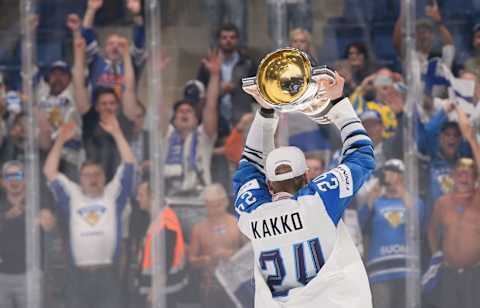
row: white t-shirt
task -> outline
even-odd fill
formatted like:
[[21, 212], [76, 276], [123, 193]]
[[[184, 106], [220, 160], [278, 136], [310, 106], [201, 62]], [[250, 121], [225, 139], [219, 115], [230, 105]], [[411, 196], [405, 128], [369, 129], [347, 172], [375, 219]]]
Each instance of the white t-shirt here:
[[81, 145], [81, 139], [82, 125], [81, 116], [77, 110], [73, 93], [73, 87], [72, 83], [62, 92], [58, 96], [51, 95], [51, 90], [49, 85], [42, 79], [38, 85], [36, 91], [36, 96], [39, 110], [44, 113], [53, 129], [52, 138], [54, 140], [58, 134], [58, 130], [62, 124], [72, 121], [77, 125], [77, 137], [68, 141], [62, 151], [62, 158], [70, 162], [71, 163], [79, 166], [84, 159], [84, 156]]
[[134, 164], [122, 164], [118, 169], [113, 179], [106, 186], [103, 195], [97, 198], [90, 198], [83, 193], [79, 185], [71, 181], [63, 174], [59, 174], [55, 180], [49, 184], [54, 194], [58, 206], [64, 210], [69, 221], [70, 241], [71, 252], [74, 264], [78, 266], [101, 265], [111, 264], [118, 252], [122, 236], [122, 212], [125, 207], [132, 188], [134, 173]]

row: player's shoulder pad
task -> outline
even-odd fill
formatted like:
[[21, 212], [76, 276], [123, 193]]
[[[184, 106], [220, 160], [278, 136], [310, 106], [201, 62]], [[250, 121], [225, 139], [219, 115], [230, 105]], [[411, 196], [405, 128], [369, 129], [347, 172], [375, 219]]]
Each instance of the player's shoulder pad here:
[[[340, 199], [350, 197], [354, 194], [354, 188], [352, 174], [350, 169], [346, 164], [341, 164], [334, 168], [329, 171], [322, 174], [313, 179], [308, 186], [310, 190], [312, 189], [322, 195], [327, 194], [329, 195], [333, 193], [335, 197]], [[304, 191], [303, 194], [307, 194]]]
[[239, 189], [235, 197], [235, 206], [236, 214], [239, 215], [243, 212], [247, 212], [250, 213], [261, 205], [265, 203], [271, 202], [271, 196], [266, 187], [266, 185], [261, 179], [253, 178], [244, 183]]
[[[298, 192], [294, 197], [298, 199], [308, 195], [321, 198], [329, 216], [336, 225], [354, 193], [352, 174], [351, 169], [346, 165], [342, 164], [326, 172], [315, 178], [305, 187]], [[318, 202], [311, 201], [306, 204], [318, 205]]]
[[264, 203], [271, 202], [271, 196], [264, 176], [255, 165], [247, 161], [241, 161], [240, 166], [233, 178], [233, 180], [235, 195], [234, 204], [237, 217], [243, 212], [251, 212], [262, 204]]

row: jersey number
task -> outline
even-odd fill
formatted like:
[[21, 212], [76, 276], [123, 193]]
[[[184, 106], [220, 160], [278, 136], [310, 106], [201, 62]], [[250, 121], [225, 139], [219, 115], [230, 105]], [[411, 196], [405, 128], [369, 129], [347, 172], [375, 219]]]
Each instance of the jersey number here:
[[[310, 280], [314, 278], [324, 264], [324, 258], [321, 250], [319, 238], [315, 238], [306, 242], [310, 252], [315, 269], [315, 274], [308, 275], [306, 267], [306, 259], [304, 249], [304, 242], [293, 245], [295, 261], [297, 281], [305, 286]], [[267, 263], [270, 262], [273, 264], [275, 272], [272, 274], [267, 276], [267, 283], [274, 297], [286, 295], [283, 291], [275, 291], [275, 287], [281, 286], [286, 274], [283, 259], [279, 249], [263, 252], [262, 252], [259, 258], [259, 261], [262, 271], [267, 271]]]
[[[245, 208], [250, 206], [256, 202], [258, 200], [252, 195], [254, 194], [250, 191], [245, 191], [239, 198], [243, 201], [241, 201], [242, 203], [237, 207], [241, 210], [245, 210]], [[246, 204], [247, 206], [244, 205]]]
[[336, 177], [334, 176], [333, 176], [329, 179], [327, 179], [328, 173], [324, 173], [312, 181], [316, 183], [319, 190], [325, 192], [328, 190], [336, 189], [339, 185], [339, 183]]

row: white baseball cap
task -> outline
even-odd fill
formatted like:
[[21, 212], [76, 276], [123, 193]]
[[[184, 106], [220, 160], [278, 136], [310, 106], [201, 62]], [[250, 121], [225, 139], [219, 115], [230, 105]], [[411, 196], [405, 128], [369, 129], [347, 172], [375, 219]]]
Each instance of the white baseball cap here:
[[[306, 164], [305, 154], [299, 148], [292, 146], [286, 146], [274, 149], [267, 157], [266, 162], [266, 173], [267, 179], [273, 182], [283, 181], [297, 177], [305, 174], [308, 168]], [[275, 169], [281, 165], [288, 165], [291, 169], [291, 171], [286, 173], [276, 174]]]

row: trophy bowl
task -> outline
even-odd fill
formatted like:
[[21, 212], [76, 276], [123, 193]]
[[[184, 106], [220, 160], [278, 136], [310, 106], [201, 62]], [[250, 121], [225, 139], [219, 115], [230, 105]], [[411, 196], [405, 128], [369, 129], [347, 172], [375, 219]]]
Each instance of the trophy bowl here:
[[322, 96], [325, 92], [325, 87], [321, 84], [325, 80], [329, 83], [335, 82], [335, 73], [330, 69], [325, 66], [313, 67], [306, 53], [294, 48], [282, 48], [266, 55], [262, 60], [259, 66], [256, 76], [242, 79], [242, 84], [244, 88], [256, 84], [260, 95], [271, 107], [282, 112], [300, 111], [305, 113], [312, 112], [316, 112], [322, 109], [320, 105], [328, 105], [328, 100], [322, 99]]

